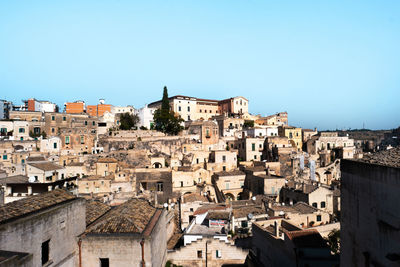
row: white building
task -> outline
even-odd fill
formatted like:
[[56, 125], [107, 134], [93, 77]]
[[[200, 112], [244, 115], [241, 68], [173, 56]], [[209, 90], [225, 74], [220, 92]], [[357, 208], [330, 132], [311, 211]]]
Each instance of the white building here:
[[263, 137], [278, 136], [278, 128], [276, 127], [257, 127], [255, 128], [247, 129], [246, 132], [248, 137], [253, 137], [251, 138], [258, 137]]
[[124, 107], [114, 106], [111, 107], [111, 112], [112, 114], [116, 114], [127, 113], [134, 114], [135, 110], [133, 106], [127, 105], [129, 106]]
[[137, 110], [135, 110], [135, 114], [137, 114], [140, 120], [138, 124], [139, 127], [146, 127], [147, 129], [151, 129], [153, 122], [154, 110], [155, 112], [156, 108], [149, 108], [146, 104], [146, 106]]
[[62, 143], [61, 145], [61, 140], [59, 137], [53, 136], [55, 137], [50, 137], [47, 139], [42, 139], [40, 142], [40, 152], [47, 153], [59, 153]]

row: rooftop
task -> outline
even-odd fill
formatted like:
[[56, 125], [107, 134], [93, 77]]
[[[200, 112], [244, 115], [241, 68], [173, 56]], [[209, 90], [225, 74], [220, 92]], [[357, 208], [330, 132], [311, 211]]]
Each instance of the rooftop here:
[[230, 176], [245, 175], [245, 173], [239, 170], [232, 170], [234, 171], [231, 171], [227, 172], [229, 171], [216, 172], [215, 175], [220, 176]]
[[24, 216], [27, 216], [36, 212], [67, 202], [77, 199], [77, 197], [66, 191], [61, 189], [57, 189], [52, 191], [37, 195], [32, 196], [19, 200], [0, 206], [0, 224], [6, 223]]
[[94, 223], [87, 228], [86, 233], [99, 234], [125, 233], [136, 234], [142, 234], [149, 235], [151, 231], [158, 219], [162, 211], [163, 210], [153, 207], [147, 200], [141, 199], [131, 199], [126, 202], [112, 209]]
[[27, 158], [26, 161], [29, 162], [45, 161], [47, 160], [42, 156], [31, 156]]
[[86, 225], [88, 225], [92, 223], [111, 209], [111, 207], [101, 202], [93, 200], [87, 200], [86, 203]]
[[112, 158], [99, 158], [97, 162], [100, 163], [118, 163], [118, 161], [116, 159]]
[[196, 193], [190, 193], [192, 194], [187, 194], [183, 196], [183, 201], [184, 203], [191, 202], [199, 201], [204, 202], [209, 202], [207, 198], [204, 196], [200, 194]]
[[391, 167], [400, 168], [400, 147], [396, 147], [391, 149], [374, 153], [372, 154], [367, 154], [361, 159], [356, 160], [358, 161], [365, 162], [367, 163], [381, 165]]
[[44, 171], [49, 171], [61, 169], [65, 168], [61, 166], [50, 162], [45, 162], [41, 163], [29, 163], [29, 165]]
[[13, 184], [21, 184], [28, 183], [28, 177], [23, 175], [14, 175], [16, 176], [12, 176], [1, 178], [0, 179], [0, 185]]

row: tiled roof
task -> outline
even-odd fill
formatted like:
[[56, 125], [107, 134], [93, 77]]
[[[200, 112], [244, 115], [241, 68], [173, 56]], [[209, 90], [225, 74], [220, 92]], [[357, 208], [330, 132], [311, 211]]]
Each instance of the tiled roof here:
[[365, 156], [361, 159], [357, 160], [358, 161], [364, 162], [372, 164], [382, 165], [384, 166], [400, 168], [400, 147], [396, 147], [391, 149], [371, 154], [363, 155]]
[[0, 178], [0, 185], [12, 184], [23, 183], [28, 183], [28, 177], [23, 175], [14, 175], [16, 176], [11, 176], [3, 178]]
[[220, 172], [216, 172], [215, 175], [220, 176], [230, 176], [245, 175], [245, 173], [239, 170], [235, 170], [231, 171], [228, 171], [230, 172], [224, 171]]
[[252, 205], [248, 205], [250, 206], [233, 207], [233, 216], [236, 218], [240, 218], [247, 217], [250, 213], [254, 215], [258, 215], [265, 214], [266, 212], [264, 206], [265, 205], [258, 206]]
[[86, 225], [89, 225], [107, 212], [111, 209], [111, 207], [99, 201], [91, 200], [87, 200], [86, 203]]
[[206, 217], [208, 219], [218, 219], [229, 220], [230, 216], [230, 212], [222, 211], [209, 211]]
[[187, 194], [183, 196], [184, 203], [191, 202], [200, 201], [205, 202], [209, 202], [207, 198], [204, 196], [200, 194], [196, 193], [190, 193], [192, 194]]
[[92, 175], [84, 177], [78, 180], [84, 181], [89, 180], [112, 180], [113, 178], [113, 176], [111, 175], [106, 176], [96, 175]]
[[25, 160], [28, 162], [42, 161], [46, 161], [46, 159], [42, 156], [33, 156], [29, 157]]
[[100, 163], [117, 163], [118, 161], [116, 159], [112, 158], [99, 158], [97, 162]]
[[61, 189], [57, 189], [52, 191], [37, 195], [32, 196], [19, 200], [0, 206], [0, 224], [5, 223], [12, 220], [17, 219], [23, 216], [26, 216], [31, 214], [62, 203], [77, 199], [77, 197], [66, 191]]
[[197, 215], [206, 213], [207, 211], [214, 210], [225, 210], [229, 208], [227, 205], [223, 204], [207, 204], [209, 205], [204, 205], [196, 209], [193, 215]]
[[112, 209], [94, 223], [88, 227], [86, 233], [98, 234], [125, 233], [138, 234], [145, 233], [145, 230], [153, 224], [154, 225], [153, 217], [159, 216], [161, 210], [154, 207], [146, 200], [142, 199], [130, 199], [130, 200]]
[[172, 236], [168, 241], [167, 244], [167, 249], [171, 250], [174, 249], [181, 238], [183, 234], [179, 233], [177, 233], [173, 235]]
[[325, 240], [324, 240], [316, 229], [311, 229], [309, 230], [291, 231], [286, 233], [289, 239], [294, 243], [296, 247], [311, 248], [323, 248], [327, 247], [327, 244]]
[[29, 163], [29, 165], [44, 171], [50, 171], [54, 170], [63, 169], [63, 167], [59, 165], [49, 162], [46, 162], [42, 163]]

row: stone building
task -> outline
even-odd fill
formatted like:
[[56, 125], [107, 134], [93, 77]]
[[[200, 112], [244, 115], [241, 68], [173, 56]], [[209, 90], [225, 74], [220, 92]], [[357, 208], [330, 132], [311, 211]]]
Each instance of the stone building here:
[[400, 237], [399, 233], [400, 211], [400, 197], [399, 193], [400, 187], [399, 183], [400, 179], [400, 148], [399, 147], [376, 153], [359, 160], [342, 160], [341, 165], [342, 176], [341, 183], [341, 266], [398, 266], [400, 257], [399, 251]]
[[[321, 151], [327, 150], [331, 150], [339, 148], [347, 149], [346, 153], [343, 154], [343, 158], [353, 158], [354, 148], [355, 150], [354, 144], [354, 140], [349, 138], [348, 136], [338, 136], [338, 132], [321, 132], [320, 134], [312, 136], [307, 142], [307, 152], [311, 154], [317, 154]], [[348, 152], [347, 150], [350, 149]]]
[[219, 137], [218, 125], [214, 122], [210, 121], [196, 121], [185, 124], [187, 128], [188, 126], [188, 133], [192, 135], [199, 135], [199, 139], [203, 145], [210, 145], [218, 143]]
[[66, 175], [65, 168], [59, 165], [49, 162], [40, 162], [38, 163], [28, 163], [26, 169], [26, 175], [29, 177], [33, 177], [34, 180], [41, 183], [46, 183], [64, 179], [67, 178]]
[[147, 200], [141, 199], [131, 199], [126, 202], [112, 209], [90, 224], [88, 226], [84, 234], [80, 236], [79, 245], [79, 251], [81, 255], [79, 266], [95, 267], [96, 266], [118, 266], [122, 267], [135, 266], [165, 266], [167, 255], [166, 215], [165, 210], [153, 207]]
[[233, 137], [235, 133], [235, 132], [240, 131], [242, 130], [244, 122], [244, 119], [239, 116], [229, 116], [226, 114], [225, 114], [213, 117], [217, 122], [218, 124], [219, 132], [220, 136], [225, 137]]
[[296, 147], [298, 151], [302, 151], [303, 141], [302, 134], [302, 130], [303, 129], [294, 127], [288, 126], [282, 126], [278, 127], [278, 132], [279, 136], [283, 137], [287, 137], [289, 141], [292, 145], [292, 147]]
[[266, 220], [253, 223], [252, 231], [253, 235], [252, 246], [250, 253], [254, 266], [266, 267], [285, 266], [339, 266], [339, 257], [331, 255], [331, 251], [326, 242], [320, 235], [317, 230], [313, 229], [302, 230], [294, 225], [281, 218], [273, 218]]
[[281, 189], [280, 194], [280, 202], [288, 204], [295, 204], [298, 202], [304, 202], [311, 206], [328, 212], [332, 214], [340, 209], [340, 195], [335, 194], [335, 190], [328, 187], [302, 183], [302, 184], [297, 183], [292, 186], [286, 186]]
[[[85, 201], [72, 195], [62, 189], [58, 189], [53, 191], [34, 196], [3, 205], [0, 210], [0, 250], [10, 252], [26, 253], [27, 255], [13, 259], [15, 264], [4, 266], [30, 266], [34, 267], [45, 266], [78, 266], [78, 246], [77, 237], [85, 231]], [[0, 265], [3, 266], [3, 258], [0, 256]]]
[[264, 144], [265, 138], [261, 137], [251, 138], [242, 137], [242, 138], [237, 140], [237, 144], [236, 146], [238, 150], [238, 157], [245, 161], [261, 161], [262, 157], [262, 153], [264, 149]]
[[296, 204], [290, 205], [273, 204], [269, 204], [267, 209], [267, 213], [269, 217], [283, 216], [287, 221], [296, 226], [302, 228], [310, 228], [308, 227], [323, 225], [331, 222], [330, 215], [327, 211], [320, 210], [303, 202], [297, 202]]
[[217, 187], [220, 192], [226, 197], [224, 198], [228, 198], [232, 200], [240, 199], [243, 190], [245, 179], [246, 176], [244, 172], [237, 170], [236, 171], [224, 172], [218, 172], [214, 173], [213, 178], [213, 182]]
[[231, 171], [237, 169], [237, 156], [236, 152], [223, 150], [214, 150], [209, 154], [209, 158], [207, 163], [206, 165], [206, 169], [212, 171], [212, 172], [227, 171]]
[[286, 112], [281, 112], [266, 117], [258, 118], [255, 120], [255, 124], [258, 125], [277, 126], [287, 126], [288, 124], [288, 113]]
[[175, 249], [168, 252], [168, 260], [179, 266], [191, 266], [200, 267], [204, 266], [215, 267], [223, 266], [226, 264], [244, 264], [248, 253], [246, 250], [239, 248], [228, 242], [210, 237], [205, 237]]
[[62, 147], [63, 153], [67, 153], [80, 155], [92, 153], [95, 147], [95, 143], [97, 139], [96, 130], [85, 127], [77, 127], [73, 128], [60, 128], [60, 136], [62, 143]]
[[244, 195], [249, 197], [259, 195], [267, 195], [275, 199], [278, 197], [282, 187], [286, 184], [286, 179], [283, 177], [274, 175], [266, 174], [264, 171], [264, 174], [247, 174], [245, 182]]
[[109, 176], [101, 176], [95, 175], [97, 176], [91, 176], [80, 178], [77, 181], [78, 189], [78, 193], [81, 194], [93, 194], [97, 195], [98, 194], [102, 195], [103, 194], [107, 194], [112, 192], [111, 187], [113, 177]]

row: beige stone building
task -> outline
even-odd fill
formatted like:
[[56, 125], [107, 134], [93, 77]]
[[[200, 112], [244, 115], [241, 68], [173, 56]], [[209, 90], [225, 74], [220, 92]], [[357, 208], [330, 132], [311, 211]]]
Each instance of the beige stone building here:
[[81, 194], [107, 194], [112, 192], [111, 187], [112, 182], [113, 178], [110, 176], [100, 176], [94, 175], [96, 176], [91, 176], [80, 178], [77, 181], [78, 189], [78, 193]]
[[167, 236], [166, 232], [167, 224], [165, 210], [153, 207], [147, 200], [141, 199], [131, 199], [126, 202], [100, 215], [101, 217], [89, 224], [85, 232], [79, 239], [80, 248], [79, 252], [81, 255], [79, 266], [118, 266], [122, 267], [139, 266], [165, 266], [167, 258]]
[[206, 237], [168, 252], [168, 260], [179, 266], [192, 266], [201, 267], [206, 266], [206, 260], [207, 262], [207, 266], [214, 267], [224, 266], [224, 264], [242, 264], [244, 263], [248, 253], [247, 251], [237, 247], [231, 243], [210, 237]]
[[223, 150], [215, 150], [210, 153], [209, 159], [206, 165], [207, 170], [214, 172], [227, 171], [231, 171], [236, 169], [237, 167], [237, 156], [236, 152]]
[[242, 138], [237, 140], [236, 145], [236, 146], [238, 150], [238, 155], [242, 160], [247, 161], [261, 161], [262, 159], [262, 153], [264, 149], [264, 144], [265, 138], [254, 138], [244, 137]]
[[294, 127], [288, 126], [282, 126], [278, 127], [278, 135], [282, 137], [287, 137], [290, 143], [291, 142], [292, 143], [292, 147], [296, 147], [298, 151], [302, 151], [303, 141], [302, 134], [302, 130], [303, 129]]
[[228, 199], [234, 200], [239, 199], [243, 190], [245, 179], [246, 176], [244, 172], [237, 170], [236, 171], [224, 172], [216, 172], [213, 176], [213, 182], [224, 196]]

